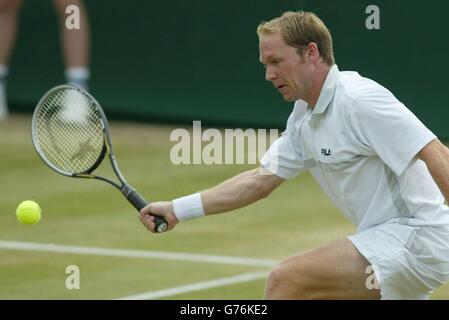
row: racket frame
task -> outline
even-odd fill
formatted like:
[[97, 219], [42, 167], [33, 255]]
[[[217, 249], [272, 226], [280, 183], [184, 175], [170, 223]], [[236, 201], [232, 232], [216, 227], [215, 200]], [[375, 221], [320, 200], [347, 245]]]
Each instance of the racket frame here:
[[[66, 84], [54, 87], [45, 93], [43, 97], [39, 101], [33, 113], [32, 120], [32, 128], [31, 133], [33, 146], [39, 156], [45, 164], [58, 173], [62, 175], [77, 178], [87, 178], [100, 180], [108, 183], [119, 189], [129, 202], [139, 211], [149, 203], [140, 196], [138, 192], [129, 185], [120, 171], [112, 147], [112, 141], [108, 123], [106, 116], [99, 102], [90, 94], [81, 88], [71, 85]], [[99, 112], [103, 135], [103, 148], [96, 162], [88, 169], [83, 172], [77, 173], [71, 173], [60, 169], [47, 160], [43, 154], [35, 136], [37, 131], [36, 123], [36, 119], [41, 107], [46, 99], [57, 90], [63, 90], [68, 89], [75, 90], [88, 97], [93, 103], [95, 107]], [[99, 176], [92, 173], [104, 160], [106, 152], [113, 170], [120, 183], [119, 184], [105, 177]], [[164, 218], [155, 216], [156, 232], [163, 232], [167, 229], [168, 225]]]

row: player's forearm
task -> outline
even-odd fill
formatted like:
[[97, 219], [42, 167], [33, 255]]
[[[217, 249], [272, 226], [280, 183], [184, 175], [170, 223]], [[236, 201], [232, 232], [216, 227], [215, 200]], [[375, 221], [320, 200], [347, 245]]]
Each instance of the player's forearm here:
[[[284, 180], [270, 173], [262, 168], [247, 171], [236, 176], [210, 189], [197, 193], [175, 199], [171, 202], [163, 203], [170, 213], [176, 218], [177, 222], [183, 221], [212, 214], [228, 211], [243, 207], [269, 195], [272, 191], [280, 185]], [[153, 212], [150, 204], [149, 212]]]
[[224, 182], [208, 190], [201, 192], [201, 198], [203, 203], [204, 211], [207, 215], [229, 211], [243, 207], [255, 202], [267, 196], [273, 189], [264, 183], [264, 177], [261, 176], [259, 168], [254, 170], [247, 171]]

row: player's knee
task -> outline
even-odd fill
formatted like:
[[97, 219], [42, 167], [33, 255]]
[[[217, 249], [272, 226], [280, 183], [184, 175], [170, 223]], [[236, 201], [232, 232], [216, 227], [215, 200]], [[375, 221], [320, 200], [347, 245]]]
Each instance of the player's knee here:
[[286, 265], [281, 264], [271, 270], [267, 280], [265, 296], [266, 299], [313, 299], [313, 292], [308, 284], [307, 275], [299, 273], [292, 273]]
[[285, 284], [285, 275], [282, 270], [278, 267], [274, 267], [270, 272], [268, 276], [266, 288], [266, 293], [271, 295], [277, 291], [279, 291]]
[[22, 4], [22, 0], [0, 0], [0, 12], [3, 13], [16, 14], [19, 10]]

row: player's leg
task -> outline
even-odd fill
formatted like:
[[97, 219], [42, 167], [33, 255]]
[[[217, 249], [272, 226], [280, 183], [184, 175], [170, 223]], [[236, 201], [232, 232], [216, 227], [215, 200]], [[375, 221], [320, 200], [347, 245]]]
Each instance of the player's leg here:
[[370, 264], [357, 250], [349, 239], [342, 239], [325, 246], [289, 257], [272, 270], [268, 278], [265, 299], [380, 299], [380, 291], [376, 283], [372, 286], [374, 275], [370, 272]]
[[6, 78], [8, 74], [8, 65], [10, 56], [15, 42], [17, 31], [17, 26], [18, 14], [23, 0], [0, 0], [0, 120], [8, 118], [8, 111], [6, 93]]
[[[90, 35], [90, 28], [86, 10], [82, 0], [53, 0], [59, 19], [61, 39], [66, 69], [65, 74], [67, 82], [81, 87], [87, 90], [89, 77], [89, 67]], [[79, 16], [80, 20], [79, 29], [69, 29], [66, 25], [66, 19], [69, 18], [72, 11], [66, 12], [67, 7], [73, 5], [79, 8]]]

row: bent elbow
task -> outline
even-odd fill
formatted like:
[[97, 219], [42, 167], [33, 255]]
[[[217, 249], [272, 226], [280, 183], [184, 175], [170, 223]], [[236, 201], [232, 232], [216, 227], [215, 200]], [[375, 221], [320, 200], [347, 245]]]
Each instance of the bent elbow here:
[[251, 188], [256, 196], [258, 201], [260, 199], [267, 198], [284, 180], [275, 176], [261, 175], [256, 171], [251, 177]]

